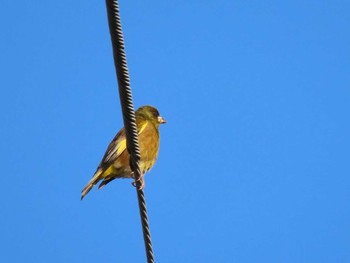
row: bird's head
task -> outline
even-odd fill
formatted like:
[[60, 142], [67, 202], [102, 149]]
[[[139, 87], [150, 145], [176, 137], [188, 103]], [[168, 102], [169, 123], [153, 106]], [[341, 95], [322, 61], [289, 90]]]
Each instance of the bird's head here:
[[160, 124], [162, 124], [166, 123], [166, 120], [161, 117], [158, 111], [155, 107], [147, 105], [141, 107], [135, 112], [136, 118], [137, 119], [144, 119], [151, 122], [158, 128]]

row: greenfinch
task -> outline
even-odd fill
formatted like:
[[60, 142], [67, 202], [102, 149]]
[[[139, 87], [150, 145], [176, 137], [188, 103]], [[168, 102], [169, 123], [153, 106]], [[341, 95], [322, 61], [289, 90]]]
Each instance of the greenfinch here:
[[[98, 188], [100, 189], [113, 180], [117, 178], [135, 178], [129, 164], [129, 160], [130, 156], [126, 147], [126, 141], [125, 128], [122, 128], [116, 135], [109, 145], [107, 150], [93, 177], [87, 184], [82, 191], [81, 201], [85, 196], [99, 181], [102, 181]], [[151, 169], [155, 163], [158, 155], [160, 137], [159, 139], [159, 128], [160, 124], [167, 123], [160, 115], [157, 109], [151, 106], [141, 106], [135, 113], [137, 130], [138, 134], [140, 154], [140, 162], [139, 162], [141, 173], [141, 189], [143, 189], [144, 185], [143, 175]]]

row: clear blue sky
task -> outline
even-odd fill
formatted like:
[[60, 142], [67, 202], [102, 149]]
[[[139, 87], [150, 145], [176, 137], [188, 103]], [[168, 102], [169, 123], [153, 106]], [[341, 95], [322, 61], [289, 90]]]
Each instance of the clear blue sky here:
[[[350, 262], [350, 126], [349, 122], [350, 104], [350, 1], [145, 1], [137, 0], [120, 2], [135, 108], [147, 103], [156, 106], [169, 123], [161, 127], [161, 145], [159, 159], [152, 171], [146, 175], [146, 196], [156, 262], [323, 263]], [[0, 151], [2, 175], [0, 230], [0, 262], [146, 262], [135, 190], [129, 180], [116, 180], [100, 191], [93, 189], [84, 201], [80, 201], [80, 191], [92, 176], [114, 134], [121, 128], [122, 122], [104, 1], [8, 1], [2, 4], [0, 20], [1, 78], [1, 144]]]

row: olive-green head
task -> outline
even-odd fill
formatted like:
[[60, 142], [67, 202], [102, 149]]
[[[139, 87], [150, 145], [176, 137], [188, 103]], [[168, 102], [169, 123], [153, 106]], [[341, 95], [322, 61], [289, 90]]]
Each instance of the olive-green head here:
[[158, 128], [160, 124], [162, 124], [166, 123], [166, 120], [161, 117], [158, 110], [154, 107], [152, 106], [147, 105], [139, 107], [135, 113], [137, 121], [139, 119], [143, 119], [151, 122]]

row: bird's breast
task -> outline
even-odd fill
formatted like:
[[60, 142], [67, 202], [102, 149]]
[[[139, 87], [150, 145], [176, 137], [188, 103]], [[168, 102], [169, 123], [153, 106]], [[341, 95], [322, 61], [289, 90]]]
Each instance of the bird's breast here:
[[140, 162], [140, 167], [143, 172], [146, 172], [152, 168], [155, 163], [156, 160], [158, 155], [159, 145], [159, 134], [157, 128], [155, 128], [153, 124], [148, 124], [144, 129], [139, 135], [139, 142], [141, 159]]

